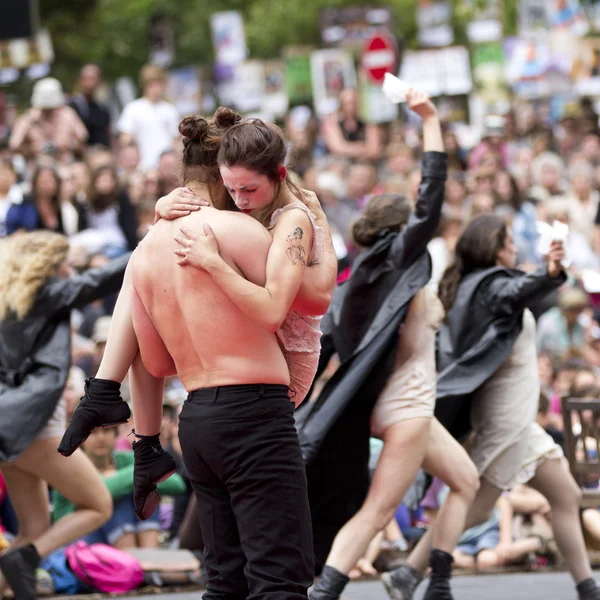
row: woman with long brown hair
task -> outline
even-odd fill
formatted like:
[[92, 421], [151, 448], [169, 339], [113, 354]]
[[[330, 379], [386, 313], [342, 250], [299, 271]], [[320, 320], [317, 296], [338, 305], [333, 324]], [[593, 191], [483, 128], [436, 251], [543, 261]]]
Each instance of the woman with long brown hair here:
[[[438, 343], [437, 417], [457, 439], [472, 430], [474, 437], [469, 452], [480, 476], [480, 488], [468, 514], [466, 528], [470, 528], [487, 520], [499, 496], [518, 482], [527, 482], [546, 497], [551, 507], [551, 519], [556, 541], [576, 584], [581, 600], [599, 600], [600, 591], [592, 577], [578, 514], [580, 491], [562, 460], [554, 454], [555, 445], [549, 435], [535, 425], [540, 393], [534, 317], [528, 308], [567, 280], [562, 265], [564, 250], [561, 242], [553, 241], [545, 265], [533, 273], [527, 274], [516, 269], [516, 251], [511, 232], [503, 218], [492, 214], [482, 214], [473, 219], [461, 236], [457, 244], [454, 263], [447, 269], [440, 283], [439, 293], [448, 315], [441, 328]], [[390, 595], [395, 600], [409, 600], [427, 566], [427, 557], [433, 536], [428, 532], [420, 541], [406, 564], [391, 572], [388, 577]]]
[[[38, 231], [14, 235], [3, 243], [0, 279], [0, 466], [19, 520], [19, 535], [9, 550], [0, 556], [0, 570], [19, 600], [36, 599], [35, 571], [42, 557], [96, 529], [109, 519], [112, 509], [111, 498], [96, 470], [83, 453], [77, 453], [67, 460], [54, 451], [66, 428], [66, 403], [62, 397], [71, 362], [70, 337], [70, 315], [72, 310], [119, 289], [129, 256], [125, 256], [103, 268], [88, 271], [80, 275], [73, 275], [67, 261], [69, 246], [65, 237], [53, 232]], [[57, 490], [78, 507], [76, 511], [51, 525], [48, 502], [48, 485]]]

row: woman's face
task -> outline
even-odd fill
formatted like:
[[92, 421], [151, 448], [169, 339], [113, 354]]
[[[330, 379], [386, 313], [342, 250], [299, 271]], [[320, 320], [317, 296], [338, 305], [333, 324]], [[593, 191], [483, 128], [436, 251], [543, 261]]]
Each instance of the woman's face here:
[[511, 199], [512, 191], [511, 184], [509, 175], [505, 172], [499, 172], [495, 179], [495, 190], [500, 197], [503, 201], [507, 202]]
[[497, 265], [509, 268], [514, 268], [516, 265], [517, 253], [517, 249], [513, 241], [512, 233], [511, 233], [510, 228], [507, 232], [504, 245], [499, 250], [497, 254]]
[[553, 379], [553, 368], [551, 359], [547, 356], [542, 355], [538, 357], [538, 370], [540, 381], [544, 384], [548, 386], [552, 385]]
[[275, 183], [271, 179], [264, 175], [241, 166], [231, 166], [221, 165], [220, 170], [223, 181], [225, 187], [238, 208], [243, 212], [248, 214], [256, 210], [262, 209], [269, 205], [275, 198], [277, 192]]
[[591, 189], [591, 183], [590, 179], [587, 175], [583, 174], [578, 174], [572, 177], [572, 186], [574, 191], [577, 195], [582, 197], [586, 196], [590, 193]]
[[77, 191], [74, 178], [70, 169], [66, 168], [61, 173], [61, 197], [65, 200], [69, 200], [74, 197]]
[[459, 181], [455, 179], [448, 179], [445, 186], [445, 199], [447, 203], [454, 205], [461, 205], [464, 201], [466, 193], [463, 184]]
[[554, 165], [547, 164], [542, 167], [541, 172], [541, 176], [540, 178], [542, 186], [549, 190], [557, 187], [560, 179], [560, 174], [558, 170]]
[[36, 193], [45, 197], [52, 197], [56, 195], [57, 191], [57, 183], [54, 175], [52, 171], [47, 169], [40, 172], [37, 179], [35, 189]]
[[77, 191], [87, 192], [89, 186], [90, 180], [90, 175], [89, 170], [86, 164], [81, 162], [77, 162], [79, 163], [74, 163], [71, 167], [71, 173], [74, 179], [75, 184]]
[[95, 179], [95, 190], [98, 194], [103, 195], [108, 195], [114, 192], [116, 188], [116, 181], [112, 172], [108, 171], [104, 171]]
[[459, 150], [457, 139], [455, 133], [447, 132], [444, 136], [444, 146], [447, 153], [455, 153]]

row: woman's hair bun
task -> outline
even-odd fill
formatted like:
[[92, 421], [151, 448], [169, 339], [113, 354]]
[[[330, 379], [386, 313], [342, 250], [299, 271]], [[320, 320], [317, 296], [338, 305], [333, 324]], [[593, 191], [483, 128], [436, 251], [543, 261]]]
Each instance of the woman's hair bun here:
[[209, 123], [205, 118], [198, 116], [189, 116], [182, 119], [179, 125], [179, 131], [182, 136], [191, 140], [202, 142], [209, 129]]
[[369, 247], [373, 245], [378, 238], [379, 228], [369, 219], [361, 215], [354, 223], [352, 227], [352, 236], [356, 244], [362, 247]]
[[242, 120], [242, 116], [229, 108], [221, 106], [217, 110], [214, 115], [214, 119], [215, 123], [219, 128], [226, 129], [231, 127], [237, 124]]

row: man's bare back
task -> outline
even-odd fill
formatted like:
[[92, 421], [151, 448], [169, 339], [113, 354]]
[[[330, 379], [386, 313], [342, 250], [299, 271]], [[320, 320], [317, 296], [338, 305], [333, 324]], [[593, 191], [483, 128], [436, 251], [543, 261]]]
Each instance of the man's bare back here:
[[174, 250], [178, 247], [174, 239], [182, 225], [201, 232], [203, 223], [210, 225], [219, 244], [220, 254], [228, 264], [251, 282], [264, 286], [266, 277], [266, 261], [272, 237], [261, 224], [246, 215], [207, 208], [174, 221], [160, 220], [146, 236], [132, 257], [132, 271], [134, 292], [133, 320], [144, 365], [155, 377], [170, 374], [175, 370], [188, 391], [206, 387], [251, 383], [289, 384], [289, 372], [275, 335], [260, 327], [235, 306], [206, 272], [189, 266], [179, 266]]

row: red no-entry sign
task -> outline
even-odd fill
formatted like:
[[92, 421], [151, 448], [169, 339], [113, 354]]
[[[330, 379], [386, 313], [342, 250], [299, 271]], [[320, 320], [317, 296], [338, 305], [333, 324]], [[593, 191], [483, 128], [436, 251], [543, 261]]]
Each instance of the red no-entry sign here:
[[363, 48], [361, 59], [361, 66], [364, 71], [372, 82], [376, 84], [382, 84], [386, 72], [395, 73], [397, 62], [397, 51], [395, 41], [391, 35], [384, 31], [380, 31], [367, 40]]

